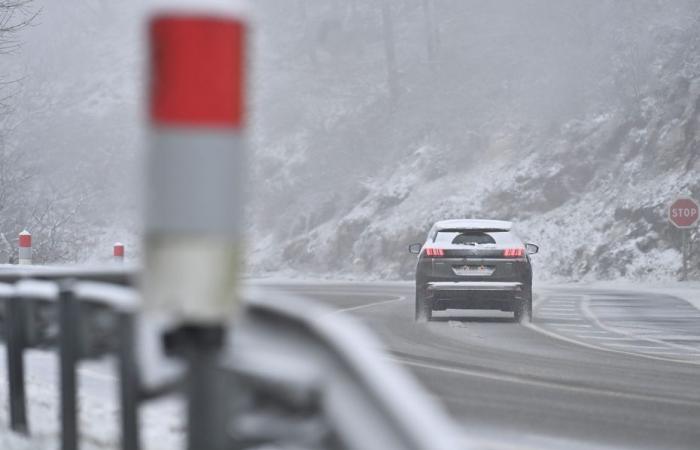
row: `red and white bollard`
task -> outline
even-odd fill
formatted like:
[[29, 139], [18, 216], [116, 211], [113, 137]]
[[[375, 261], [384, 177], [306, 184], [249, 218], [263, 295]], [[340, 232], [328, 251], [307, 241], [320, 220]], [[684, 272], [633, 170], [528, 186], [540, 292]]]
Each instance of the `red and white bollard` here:
[[245, 180], [247, 171], [245, 153], [246, 142], [245, 131], [246, 25], [234, 1], [206, 2], [191, 0], [176, 3], [188, 3], [186, 8], [160, 8], [149, 22], [150, 58], [150, 139], [147, 174], [144, 296], [146, 308], [170, 314], [176, 323], [221, 324], [228, 320], [238, 305], [237, 279], [241, 263]]
[[124, 262], [125, 254], [125, 249], [124, 244], [123, 244], [119, 242], [113, 244], [113, 260], [118, 263], [122, 263]]
[[19, 234], [19, 254], [18, 263], [21, 265], [32, 265], [32, 235], [26, 229]]
[[145, 312], [170, 317], [172, 327], [162, 336], [168, 354], [180, 357], [187, 366], [186, 387], [188, 426], [187, 446], [189, 450], [209, 449], [218, 450], [227, 448], [227, 417], [218, 406], [221, 396], [220, 356], [225, 344], [226, 329], [239, 305], [238, 280], [242, 257], [242, 237], [246, 167], [245, 108], [246, 27], [233, 1], [178, 0], [179, 8], [160, 9], [152, 18], [149, 25], [150, 53], [150, 141], [147, 173], [144, 293]]

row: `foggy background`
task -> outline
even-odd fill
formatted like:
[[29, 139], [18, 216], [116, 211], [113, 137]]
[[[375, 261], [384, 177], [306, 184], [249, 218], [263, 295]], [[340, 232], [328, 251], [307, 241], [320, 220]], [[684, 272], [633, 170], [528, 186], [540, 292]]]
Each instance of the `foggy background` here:
[[[250, 131], [252, 160], [249, 214], [249, 271], [255, 275], [355, 276], [365, 278], [412, 278], [416, 258], [406, 253], [407, 244], [422, 241], [432, 221], [448, 218], [473, 217], [515, 220], [521, 236], [542, 246], [535, 259], [535, 273], [543, 279], [676, 278], [680, 269], [680, 234], [666, 222], [666, 207], [678, 193], [700, 197], [698, 131], [700, 108], [700, 7], [696, 0], [519, 0], [497, 1], [441, 0], [257, 0], [252, 2], [253, 36]], [[0, 258], [4, 263], [14, 257], [17, 233], [26, 227], [34, 234], [36, 262], [82, 262], [109, 259], [113, 241], [124, 241], [130, 258], [139, 258], [140, 172], [145, 141], [143, 107], [145, 76], [142, 6], [135, 0], [112, 2], [98, 0], [36, 1], [12, 20], [39, 12], [30, 25], [14, 35], [23, 45], [1, 55], [4, 106], [0, 126]], [[697, 278], [700, 260], [697, 256], [690, 263]]]

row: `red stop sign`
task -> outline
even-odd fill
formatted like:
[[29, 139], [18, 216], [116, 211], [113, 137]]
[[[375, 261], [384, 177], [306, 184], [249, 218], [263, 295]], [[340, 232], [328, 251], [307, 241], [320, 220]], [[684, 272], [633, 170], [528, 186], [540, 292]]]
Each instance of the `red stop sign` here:
[[699, 216], [700, 207], [696, 201], [690, 198], [679, 198], [672, 203], [669, 209], [669, 221], [675, 226], [679, 228], [689, 228], [695, 225]]

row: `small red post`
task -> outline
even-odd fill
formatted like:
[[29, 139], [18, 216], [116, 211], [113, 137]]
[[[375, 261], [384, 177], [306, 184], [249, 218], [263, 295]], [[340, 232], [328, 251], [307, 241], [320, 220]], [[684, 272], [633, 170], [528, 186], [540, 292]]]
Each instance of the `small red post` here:
[[27, 230], [23, 230], [19, 235], [19, 261], [18, 261], [20, 265], [32, 265], [32, 235]]
[[113, 258], [115, 262], [119, 262], [120, 263], [124, 261], [125, 253], [125, 249], [124, 244], [118, 242], [113, 245]]

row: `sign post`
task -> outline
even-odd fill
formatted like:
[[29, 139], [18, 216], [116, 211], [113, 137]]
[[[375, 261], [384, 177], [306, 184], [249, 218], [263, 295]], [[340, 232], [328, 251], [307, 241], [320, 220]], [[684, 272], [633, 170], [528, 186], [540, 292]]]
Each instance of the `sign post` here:
[[677, 199], [670, 205], [668, 213], [669, 221], [677, 228], [681, 229], [682, 235], [682, 251], [683, 255], [682, 270], [682, 274], [681, 281], [687, 280], [688, 272], [688, 267], [690, 240], [690, 230], [697, 225], [700, 209], [700, 205], [694, 199], [687, 197], [682, 197]]

